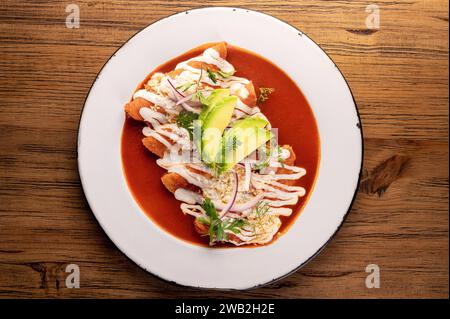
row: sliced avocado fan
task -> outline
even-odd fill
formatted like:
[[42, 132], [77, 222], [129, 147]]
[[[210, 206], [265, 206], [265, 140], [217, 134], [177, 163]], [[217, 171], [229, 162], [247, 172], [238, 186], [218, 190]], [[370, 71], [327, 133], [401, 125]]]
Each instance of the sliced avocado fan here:
[[200, 129], [201, 137], [196, 136], [196, 144], [201, 154], [201, 159], [208, 164], [214, 165], [221, 143], [223, 132], [230, 122], [237, 102], [237, 96], [230, 96], [230, 92], [229, 89], [216, 89], [206, 98], [200, 98], [200, 100], [204, 106], [198, 120], [194, 125], [194, 134], [199, 132], [199, 127]]

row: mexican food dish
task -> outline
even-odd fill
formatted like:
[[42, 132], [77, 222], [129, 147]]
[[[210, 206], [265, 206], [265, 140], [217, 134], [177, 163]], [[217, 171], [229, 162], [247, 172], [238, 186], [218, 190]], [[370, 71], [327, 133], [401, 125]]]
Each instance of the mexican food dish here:
[[136, 200], [150, 218], [173, 235], [191, 242], [217, 247], [228, 246], [261, 245], [270, 243], [286, 230], [300, 212], [313, 188], [320, 158], [319, 139], [315, 120], [307, 101], [295, 83], [280, 69], [261, 56], [223, 42], [202, 45], [158, 67], [140, 84], [124, 107], [126, 116], [122, 138], [122, 161], [127, 182]]

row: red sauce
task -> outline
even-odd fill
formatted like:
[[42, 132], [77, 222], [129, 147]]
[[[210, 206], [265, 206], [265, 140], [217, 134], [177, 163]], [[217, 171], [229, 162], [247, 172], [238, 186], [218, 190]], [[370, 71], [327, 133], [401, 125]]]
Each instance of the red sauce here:
[[[297, 183], [306, 189], [306, 193], [293, 208], [293, 214], [288, 217], [281, 217], [282, 223], [278, 236], [286, 231], [299, 215], [306, 203], [313, 189], [318, 170], [320, 158], [320, 144], [318, 130], [313, 113], [306, 99], [299, 88], [286, 73], [266, 59], [256, 54], [228, 44], [228, 54], [227, 59], [237, 70], [236, 75], [252, 80], [256, 88], [261, 87], [270, 87], [275, 89], [268, 100], [259, 107], [271, 123], [273, 128], [278, 128], [280, 145], [288, 144], [292, 146], [297, 158], [295, 165], [306, 169], [307, 173]], [[180, 202], [175, 199], [174, 195], [165, 189], [160, 179], [166, 171], [156, 164], [157, 157], [146, 150], [141, 141], [143, 137], [142, 132], [143, 123], [135, 121], [127, 116], [123, 127], [121, 152], [124, 172], [130, 189], [135, 199], [145, 213], [158, 225], [166, 231], [180, 239], [204, 246], [208, 246], [209, 239], [201, 236], [195, 231], [193, 223], [194, 217], [181, 213]], [[174, 69], [178, 63], [200, 54], [204, 50], [205, 44], [165, 63], [157, 68], [138, 86], [139, 90], [154, 72], [168, 72]]]

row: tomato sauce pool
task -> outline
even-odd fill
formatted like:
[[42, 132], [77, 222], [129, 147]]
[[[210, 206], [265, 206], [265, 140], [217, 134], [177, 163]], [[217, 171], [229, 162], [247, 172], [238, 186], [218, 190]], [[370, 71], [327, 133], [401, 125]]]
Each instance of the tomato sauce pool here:
[[[320, 158], [320, 144], [318, 130], [313, 113], [306, 99], [299, 88], [287, 74], [271, 62], [256, 54], [236, 46], [228, 45], [228, 54], [227, 59], [237, 70], [235, 75], [247, 78], [252, 81], [258, 93], [258, 87], [268, 87], [276, 89], [260, 107], [262, 112], [267, 116], [273, 127], [278, 129], [278, 140], [280, 145], [291, 145], [297, 157], [295, 165], [305, 168], [307, 173], [298, 181], [298, 185], [305, 188], [306, 193], [293, 208], [293, 214], [288, 217], [281, 216], [282, 225], [278, 234], [274, 239], [288, 230], [289, 226], [294, 222], [306, 204], [313, 189], [318, 170]], [[199, 245], [208, 246], [209, 241], [208, 237], [201, 237], [194, 229], [194, 217], [181, 213], [180, 203], [163, 185], [160, 179], [166, 171], [156, 164], [157, 156], [149, 152], [143, 145], [141, 141], [143, 137], [142, 133], [143, 123], [135, 121], [127, 115], [123, 128], [121, 146], [121, 152], [123, 168], [129, 188], [134, 198], [146, 215], [160, 227], [177, 238]], [[201, 54], [204, 50], [206, 45], [202, 45], [171, 60], [158, 67], [138, 86], [140, 90], [154, 72], [168, 72], [174, 69], [178, 63]]]

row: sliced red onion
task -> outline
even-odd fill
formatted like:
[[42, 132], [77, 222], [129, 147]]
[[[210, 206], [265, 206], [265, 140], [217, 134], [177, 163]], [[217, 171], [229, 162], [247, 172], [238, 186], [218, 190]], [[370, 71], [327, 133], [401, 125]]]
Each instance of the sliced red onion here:
[[186, 108], [186, 110], [197, 114], [201, 112], [201, 110], [194, 108], [185, 101], [187, 101], [193, 96], [191, 95], [185, 96], [180, 92], [179, 92], [170, 80], [169, 77], [167, 80], [175, 94], [175, 97], [177, 100], [176, 106], [177, 105], [181, 104], [185, 110]]
[[[184, 95], [176, 89], [176, 88], [173, 84], [171, 80], [168, 77], [167, 80], [171, 87], [175, 93], [175, 97], [177, 94], [183, 98], [184, 98]], [[178, 96], [177, 98], [176, 96], [177, 100], [179, 100]]]
[[190, 94], [186, 96], [185, 96], [177, 101], [176, 105], [182, 104], [191, 100], [191, 99], [194, 94]]
[[229, 210], [236, 212], [242, 212], [252, 208], [258, 204], [262, 199], [264, 196], [264, 194], [259, 194], [252, 199], [245, 203], [243, 204], [235, 205]]
[[202, 103], [199, 101], [192, 101], [192, 99], [189, 103], [189, 105], [193, 106], [194, 107], [198, 107], [202, 106]]
[[196, 93], [192, 93], [182, 98], [177, 101], [176, 105], [179, 105], [185, 103], [192, 107], [197, 107], [202, 105], [203, 104], [199, 101], [193, 101], [192, 98], [195, 94]]
[[[250, 209], [257, 205], [263, 198], [265, 194], [259, 194], [247, 202], [243, 204], [234, 204], [229, 210], [229, 211], [234, 212], [242, 212]], [[218, 209], [225, 208], [225, 205], [220, 202], [214, 202], [214, 204], [217, 210]]]
[[236, 200], [238, 191], [238, 176], [236, 172], [233, 172], [234, 179], [233, 186], [231, 194], [231, 198], [230, 200], [222, 210], [219, 215], [219, 218], [221, 218], [225, 216], [227, 214], [234, 204]]

